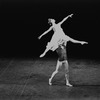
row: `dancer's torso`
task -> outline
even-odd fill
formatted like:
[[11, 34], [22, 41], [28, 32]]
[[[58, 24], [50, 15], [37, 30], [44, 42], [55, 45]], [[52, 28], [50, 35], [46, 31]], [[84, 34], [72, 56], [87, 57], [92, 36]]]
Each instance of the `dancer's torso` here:
[[54, 33], [51, 39], [51, 41], [56, 42], [60, 39], [64, 37], [65, 35], [63, 31], [63, 30], [59, 24], [58, 24], [54, 26], [53, 29]]
[[[53, 47], [52, 51], [53, 49], [53, 51], [57, 49], [59, 44], [62, 44], [64, 41], [64, 45], [66, 46], [67, 42], [68, 42], [65, 37], [66, 37], [65, 32], [64, 34], [63, 30], [59, 24], [58, 24], [53, 27], [54, 33], [50, 41], [51, 47]], [[61, 50], [64, 51], [61, 53], [64, 53], [65, 52], [66, 54], [66, 47], [64, 47], [65, 48]], [[63, 45], [61, 46], [63, 47]], [[63, 41], [63, 42], [62, 43], [62, 41]], [[60, 49], [60, 48], [59, 47], [59, 49]], [[65, 57], [64, 56], [64, 58], [65, 58]]]
[[66, 45], [62, 44], [63, 45], [59, 45], [57, 49], [56, 50], [56, 51], [58, 55], [58, 60], [61, 61], [67, 60]]

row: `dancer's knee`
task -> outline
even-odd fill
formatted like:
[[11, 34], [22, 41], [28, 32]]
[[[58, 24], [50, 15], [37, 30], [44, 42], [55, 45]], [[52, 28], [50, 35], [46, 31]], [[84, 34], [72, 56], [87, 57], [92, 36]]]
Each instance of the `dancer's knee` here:
[[69, 74], [69, 70], [67, 70], [69, 69], [65, 70], [65, 74]]

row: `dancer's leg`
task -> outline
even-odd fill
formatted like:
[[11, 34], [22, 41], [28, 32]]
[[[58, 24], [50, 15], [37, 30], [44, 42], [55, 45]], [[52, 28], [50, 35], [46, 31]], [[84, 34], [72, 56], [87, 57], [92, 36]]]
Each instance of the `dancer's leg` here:
[[61, 65], [62, 67], [62, 63], [58, 60], [57, 62], [56, 69], [52, 74], [50, 79], [49, 77], [49, 85], [52, 85], [51, 80], [52, 82], [52, 79], [55, 75], [56, 74], [58, 73], [58, 70]]
[[44, 54], [43, 52], [40, 56], [40, 58], [44, 56], [45, 56], [45, 55], [48, 51], [50, 49], [46, 48], [46, 51], [45, 49]]
[[68, 86], [72, 86], [69, 82], [69, 71], [68, 67], [69, 67], [67, 59], [65, 62], [64, 60], [65, 72], [66, 84]]
[[49, 42], [48, 42], [45, 50], [40, 56], [40, 58], [44, 56], [45, 56], [46, 53], [50, 50], [51, 46]]

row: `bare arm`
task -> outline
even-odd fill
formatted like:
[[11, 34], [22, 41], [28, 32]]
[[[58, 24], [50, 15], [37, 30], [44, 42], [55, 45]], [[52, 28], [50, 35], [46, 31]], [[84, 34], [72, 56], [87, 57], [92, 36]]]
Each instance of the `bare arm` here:
[[52, 27], [51, 27], [41, 35], [37, 38], [39, 39], [50, 31], [52, 30]]
[[70, 17], [72, 17], [73, 14], [72, 14], [70, 15], [69, 15], [62, 20], [63, 21], [59, 22], [60, 25]]

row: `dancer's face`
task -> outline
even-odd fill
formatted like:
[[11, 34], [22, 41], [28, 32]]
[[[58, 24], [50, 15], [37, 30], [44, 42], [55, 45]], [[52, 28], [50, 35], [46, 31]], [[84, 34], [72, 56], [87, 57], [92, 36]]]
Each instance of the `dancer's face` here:
[[53, 19], [48, 19], [48, 23], [53, 25], [54, 23], [55, 25], [55, 20]]

